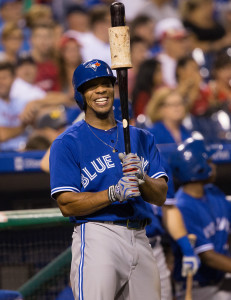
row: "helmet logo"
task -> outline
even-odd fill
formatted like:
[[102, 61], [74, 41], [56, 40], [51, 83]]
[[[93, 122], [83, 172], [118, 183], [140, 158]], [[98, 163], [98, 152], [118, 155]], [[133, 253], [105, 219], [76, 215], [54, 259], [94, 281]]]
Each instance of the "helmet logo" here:
[[88, 64], [87, 64], [85, 68], [90, 68], [95, 71], [97, 71], [97, 68], [102, 65], [97, 61], [93, 61], [91, 62]]

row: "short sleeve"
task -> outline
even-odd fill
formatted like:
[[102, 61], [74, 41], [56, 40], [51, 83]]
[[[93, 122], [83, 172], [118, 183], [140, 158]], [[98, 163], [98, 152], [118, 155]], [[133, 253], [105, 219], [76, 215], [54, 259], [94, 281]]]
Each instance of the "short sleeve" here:
[[152, 178], [156, 178], [165, 177], [166, 181], [168, 180], [168, 177], [163, 166], [162, 166], [160, 154], [158, 150], [154, 141], [154, 136], [152, 135], [150, 135], [149, 152], [149, 164], [148, 175]]
[[50, 157], [50, 178], [51, 192], [52, 198], [55, 193], [61, 192], [65, 191], [80, 192], [81, 186], [81, 176], [80, 169], [71, 151], [65, 143], [61, 140], [55, 140], [51, 146]]
[[206, 238], [206, 237], [203, 231], [203, 225], [199, 215], [196, 211], [185, 207], [178, 206], [183, 216], [184, 222], [188, 233], [192, 233], [196, 235], [197, 237], [196, 244], [194, 249], [197, 254], [210, 250], [214, 249], [213, 243], [212, 243], [210, 239]]

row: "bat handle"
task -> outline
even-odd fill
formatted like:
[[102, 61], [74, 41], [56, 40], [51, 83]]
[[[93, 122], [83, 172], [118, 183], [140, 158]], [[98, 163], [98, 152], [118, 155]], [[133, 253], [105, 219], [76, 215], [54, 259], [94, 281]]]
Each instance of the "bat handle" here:
[[190, 272], [187, 276], [186, 283], [186, 287], [185, 300], [192, 300], [192, 292], [193, 280], [193, 276]]
[[[185, 300], [192, 300], [192, 296], [193, 280], [193, 275], [192, 273], [188, 273], [186, 281], [186, 287]], [[194, 247], [196, 242], [196, 238], [197, 238], [195, 234], [188, 234], [188, 238], [190, 243], [192, 247]]]
[[130, 134], [129, 123], [129, 117], [128, 100], [127, 77], [127, 70], [126, 68], [122, 68], [117, 70], [117, 74], [119, 90], [121, 107], [122, 117], [123, 129], [124, 137], [125, 149], [125, 153], [127, 154], [131, 152]]

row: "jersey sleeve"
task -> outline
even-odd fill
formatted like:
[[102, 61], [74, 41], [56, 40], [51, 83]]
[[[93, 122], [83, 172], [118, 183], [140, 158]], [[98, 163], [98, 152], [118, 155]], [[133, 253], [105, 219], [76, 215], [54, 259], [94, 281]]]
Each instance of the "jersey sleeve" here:
[[214, 249], [214, 246], [210, 239], [206, 237], [203, 231], [203, 225], [201, 221], [200, 216], [198, 213], [198, 211], [189, 209], [189, 208], [178, 206], [182, 214], [186, 228], [189, 234], [191, 233], [195, 234], [197, 238], [195, 248], [194, 247], [196, 255], [197, 254], [210, 250]]
[[149, 166], [147, 174], [152, 178], [156, 178], [165, 177], [166, 181], [168, 181], [168, 177], [164, 168], [162, 165], [159, 150], [158, 150], [154, 141], [154, 136], [150, 134], [149, 153]]
[[72, 153], [65, 143], [61, 140], [55, 140], [51, 146], [50, 157], [50, 174], [51, 196], [55, 199], [54, 195], [59, 192], [69, 191], [76, 192], [80, 192], [81, 186], [81, 176], [80, 169], [77, 162], [75, 160]]
[[176, 205], [175, 193], [175, 189], [172, 172], [168, 162], [167, 163], [167, 159], [160, 153], [161, 159], [161, 163], [165, 170], [167, 174], [168, 178], [168, 183], [167, 181], [168, 187], [167, 196], [166, 200], [164, 204], [167, 205]]

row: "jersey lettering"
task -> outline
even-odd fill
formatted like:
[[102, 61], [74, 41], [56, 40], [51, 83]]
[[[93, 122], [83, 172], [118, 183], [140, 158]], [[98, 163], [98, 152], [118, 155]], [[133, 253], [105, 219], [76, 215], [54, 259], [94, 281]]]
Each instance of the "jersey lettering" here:
[[91, 181], [97, 177], [97, 174], [96, 173], [92, 174], [90, 173], [86, 167], [84, 168], [83, 169], [83, 170], [89, 178]]
[[115, 165], [116, 164], [112, 163], [111, 157], [108, 153], [108, 155], [103, 156], [103, 159], [108, 169], [109, 168], [115, 167]]
[[89, 183], [89, 179], [82, 174], [81, 175], [81, 184], [82, 184], [85, 189]]
[[[104, 173], [107, 170], [105, 169], [115, 168], [115, 164], [113, 163], [112, 158], [110, 154], [108, 154], [101, 157], [99, 157], [94, 160], [90, 162], [91, 166], [91, 171], [89, 168], [85, 167], [81, 170], [85, 173], [85, 175], [81, 174], [81, 182], [83, 187], [86, 188], [90, 182], [91, 181], [92, 181], [100, 174]], [[150, 163], [142, 157], [141, 158], [142, 164], [144, 167], [144, 168]], [[94, 167], [94, 171], [93, 169]]]
[[95, 161], [92, 161], [91, 163], [95, 169], [98, 173], [102, 173], [106, 170], [106, 166], [105, 166], [100, 158], [97, 158], [96, 160], [99, 164], [101, 167], [102, 168], [99, 168]]
[[216, 218], [216, 223], [212, 222], [207, 225], [203, 230], [204, 234], [206, 238], [210, 238], [212, 236], [216, 234], [216, 232], [220, 231], [224, 231], [229, 232], [230, 226], [229, 220], [225, 217], [219, 218], [220, 217]]

